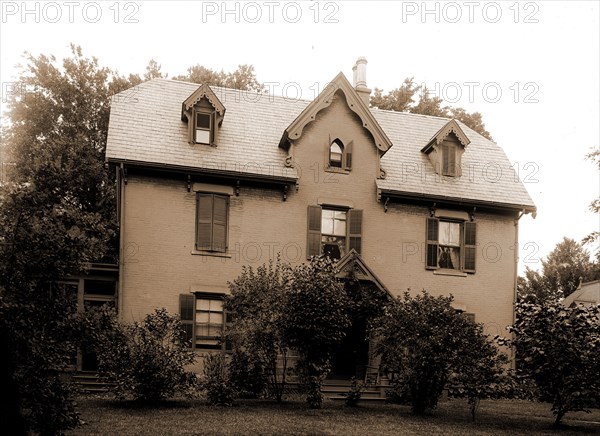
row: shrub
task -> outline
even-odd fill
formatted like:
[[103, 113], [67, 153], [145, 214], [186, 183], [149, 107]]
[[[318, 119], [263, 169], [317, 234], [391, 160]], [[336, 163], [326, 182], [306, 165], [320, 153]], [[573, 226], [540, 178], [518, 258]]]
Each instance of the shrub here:
[[559, 425], [564, 415], [570, 411], [581, 411], [600, 400], [600, 306], [586, 307], [564, 307], [556, 296], [542, 300], [534, 295], [527, 295], [516, 303], [516, 323], [509, 328], [513, 335], [513, 341], [505, 341], [514, 347], [517, 355], [517, 373], [533, 380], [537, 386], [540, 400], [552, 403], [552, 410], [556, 417], [554, 425]]
[[427, 409], [435, 407], [445, 387], [449, 381], [453, 382], [456, 393], [468, 397], [474, 414], [479, 399], [491, 395], [494, 388], [493, 384], [499, 382], [503, 369], [502, 364], [507, 359], [497, 354], [497, 350], [482, 333], [481, 327], [466, 318], [451, 306], [452, 296], [433, 297], [424, 291], [414, 298], [407, 293], [393, 305], [388, 306], [387, 313], [379, 319], [375, 330], [380, 341], [378, 346], [384, 368], [393, 373], [397, 377], [390, 394], [398, 401], [410, 401], [414, 414], [422, 414]]
[[346, 406], [351, 407], [356, 407], [366, 387], [364, 382], [356, 380], [356, 378], [352, 376], [351, 381], [351, 385], [349, 391], [345, 395], [345, 402]]
[[184, 341], [183, 331], [179, 318], [171, 315], [164, 309], [157, 309], [154, 313], [147, 315], [143, 321], [125, 325], [118, 322], [115, 313], [110, 309], [104, 308], [95, 314], [95, 318], [98, 357], [101, 370], [105, 371], [110, 381], [114, 383], [112, 390], [116, 397], [120, 399], [131, 397], [136, 401], [152, 403], [160, 401], [178, 394], [189, 396], [196, 394], [197, 380], [195, 374], [185, 370], [185, 366], [195, 362], [195, 354]]
[[237, 397], [244, 398], [259, 398], [264, 391], [267, 383], [267, 378], [261, 361], [254, 355], [240, 349], [236, 349], [233, 353], [231, 361], [229, 365], [229, 379]]
[[225, 355], [221, 353], [209, 354], [204, 358], [204, 378], [202, 382], [202, 387], [206, 394], [207, 400], [211, 405], [220, 406], [231, 406], [233, 403], [234, 391], [228, 377], [228, 367]]

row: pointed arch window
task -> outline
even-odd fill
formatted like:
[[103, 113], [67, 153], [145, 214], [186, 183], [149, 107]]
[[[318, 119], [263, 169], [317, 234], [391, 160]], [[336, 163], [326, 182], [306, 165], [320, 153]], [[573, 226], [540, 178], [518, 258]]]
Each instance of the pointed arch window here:
[[329, 161], [330, 167], [338, 168], [342, 168], [342, 165], [344, 149], [343, 145], [338, 138], [331, 143], [329, 151]]
[[351, 169], [352, 157], [351, 147], [353, 142], [351, 141], [345, 145], [339, 138], [337, 138], [331, 142], [329, 146], [329, 152], [328, 156], [329, 164], [329, 168], [334, 169], [340, 169], [348, 171]]

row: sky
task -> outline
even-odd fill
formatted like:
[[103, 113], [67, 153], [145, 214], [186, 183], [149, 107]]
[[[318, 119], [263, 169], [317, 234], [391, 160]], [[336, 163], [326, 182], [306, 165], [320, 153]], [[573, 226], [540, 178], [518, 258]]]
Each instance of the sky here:
[[600, 194], [600, 173], [584, 156], [600, 144], [600, 1], [547, 1], [253, 1], [112, 1], [0, 1], [0, 78], [3, 102], [15, 88], [23, 53], [54, 55], [59, 59], [69, 55], [71, 42], [82, 47], [85, 56], [96, 56], [101, 64], [125, 74], [144, 72], [149, 60], [154, 58], [170, 76], [184, 74], [189, 66], [198, 64], [217, 70], [234, 71], [239, 64], [253, 64], [259, 82], [267, 83], [271, 94], [311, 100], [341, 70], [351, 81], [352, 67], [359, 56], [367, 57], [367, 86], [388, 91], [401, 85], [405, 78], [412, 77], [450, 105], [482, 113], [487, 130], [504, 150], [538, 208], [537, 216], [524, 215], [519, 222], [520, 269], [541, 267], [540, 262], [565, 236], [579, 241], [591, 231], [600, 229], [600, 217], [589, 212], [588, 204]]

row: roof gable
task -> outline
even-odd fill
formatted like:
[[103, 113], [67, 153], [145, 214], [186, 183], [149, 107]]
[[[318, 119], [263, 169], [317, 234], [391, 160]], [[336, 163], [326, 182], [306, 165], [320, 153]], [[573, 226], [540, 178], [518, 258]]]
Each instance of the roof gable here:
[[436, 132], [427, 144], [421, 151], [428, 154], [432, 151], [433, 147], [438, 145], [442, 142], [452, 133], [459, 141], [465, 148], [470, 142], [470, 140], [463, 131], [455, 119], [452, 119], [444, 125], [441, 129]]
[[291, 140], [296, 140], [300, 138], [306, 125], [315, 120], [318, 113], [331, 105], [334, 95], [338, 92], [342, 92], [345, 96], [348, 107], [357, 114], [361, 121], [364, 128], [370, 132], [375, 142], [376, 147], [384, 154], [392, 145], [392, 143], [377, 121], [371, 113], [368, 107], [356, 92], [341, 71], [325, 88], [300, 114], [285, 130], [280, 142], [279, 146], [287, 149]]
[[201, 84], [182, 104], [182, 109], [181, 118], [183, 121], [187, 121], [191, 114], [191, 110], [197, 103], [203, 99], [206, 99], [212, 106], [217, 113], [220, 119], [220, 123], [221, 123], [225, 113], [225, 107], [210, 87], [208, 84]]
[[337, 275], [338, 278], [345, 278], [351, 276], [351, 273], [354, 273], [356, 278], [360, 280], [365, 280], [373, 282], [378, 288], [386, 293], [393, 298], [391, 293], [363, 260], [356, 250], [352, 249], [336, 263], [336, 268], [340, 271]]

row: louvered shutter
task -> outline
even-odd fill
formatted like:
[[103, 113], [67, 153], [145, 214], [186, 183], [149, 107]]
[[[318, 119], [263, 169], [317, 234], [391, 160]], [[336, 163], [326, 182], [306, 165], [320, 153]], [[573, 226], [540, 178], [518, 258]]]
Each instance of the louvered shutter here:
[[228, 204], [229, 199], [228, 196], [218, 195], [214, 195], [213, 206], [212, 244], [212, 250], [222, 252], [226, 252], [227, 248], [227, 226]]
[[348, 215], [348, 228], [349, 250], [353, 249], [359, 254], [361, 254], [362, 244], [362, 219], [363, 215], [362, 210], [349, 210]]
[[463, 271], [471, 273], [475, 273], [476, 261], [476, 222], [465, 222], [464, 229], [464, 266]]
[[307, 258], [321, 254], [321, 206], [308, 206], [307, 239]]
[[426, 269], [438, 269], [438, 251], [439, 229], [439, 222], [437, 218], [427, 218], [426, 233], [427, 244], [426, 253]]
[[197, 250], [212, 250], [212, 238], [213, 230], [212, 232], [213, 214], [213, 194], [203, 194], [199, 193], [197, 196], [197, 225], [196, 246]]
[[349, 141], [345, 146], [345, 169], [349, 171], [351, 170], [352, 166], [352, 161], [353, 141]]
[[179, 308], [181, 323], [183, 327], [184, 331], [184, 339], [192, 348], [195, 341], [194, 334], [194, 321], [195, 303], [195, 299], [194, 295], [190, 294], [180, 294], [179, 299]]

